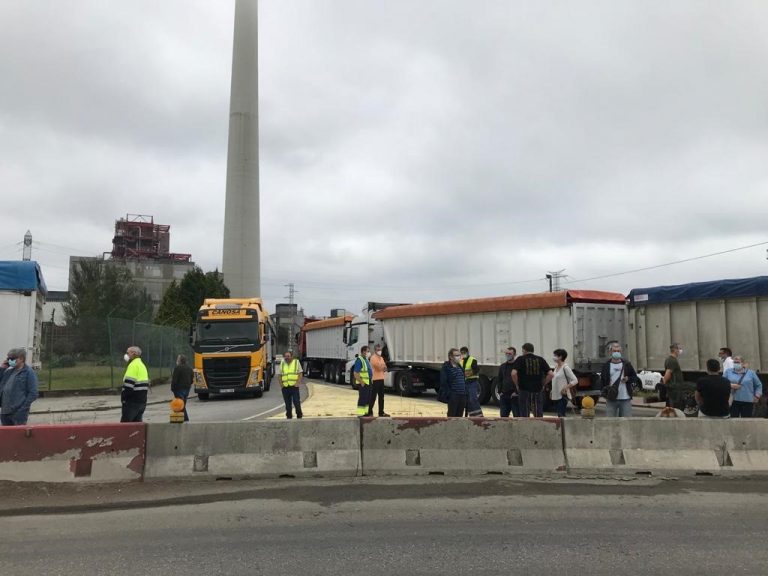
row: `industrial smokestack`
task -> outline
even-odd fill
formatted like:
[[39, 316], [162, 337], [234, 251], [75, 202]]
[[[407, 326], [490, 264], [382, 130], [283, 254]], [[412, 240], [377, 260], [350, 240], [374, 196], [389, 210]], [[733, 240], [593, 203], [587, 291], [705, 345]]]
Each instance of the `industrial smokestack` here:
[[260, 297], [259, 149], [258, 124], [258, 59], [257, 0], [236, 0], [233, 52], [227, 168], [223, 265], [224, 280], [231, 292], [232, 297]]

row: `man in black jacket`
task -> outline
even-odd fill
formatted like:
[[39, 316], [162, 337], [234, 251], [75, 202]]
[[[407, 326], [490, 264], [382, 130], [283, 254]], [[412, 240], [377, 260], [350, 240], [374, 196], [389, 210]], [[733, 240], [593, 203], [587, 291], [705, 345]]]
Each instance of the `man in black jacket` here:
[[184, 402], [184, 421], [189, 421], [186, 404], [193, 381], [193, 370], [187, 363], [187, 357], [181, 354], [177, 358], [177, 362], [172, 375], [171, 391], [175, 398], [181, 398]]
[[617, 342], [613, 342], [609, 349], [611, 359], [605, 363], [601, 371], [601, 389], [606, 391], [606, 417], [632, 417], [632, 392], [634, 384], [641, 384], [636, 371], [629, 361], [622, 357], [622, 346]]
[[515, 417], [519, 416], [519, 402], [517, 390], [512, 380], [511, 374], [516, 356], [516, 348], [510, 347], [505, 351], [506, 361], [500, 365], [496, 382], [499, 387], [500, 397], [499, 401], [501, 417], [509, 417], [511, 413]]

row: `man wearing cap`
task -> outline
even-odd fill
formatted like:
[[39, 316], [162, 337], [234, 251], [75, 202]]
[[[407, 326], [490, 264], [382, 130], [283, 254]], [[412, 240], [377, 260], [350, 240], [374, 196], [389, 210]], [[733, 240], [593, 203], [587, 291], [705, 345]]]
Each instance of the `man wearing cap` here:
[[7, 366], [0, 377], [0, 423], [4, 426], [11, 426], [26, 425], [31, 405], [38, 396], [38, 381], [36, 373], [26, 362], [26, 350], [19, 348], [9, 350], [7, 357]]

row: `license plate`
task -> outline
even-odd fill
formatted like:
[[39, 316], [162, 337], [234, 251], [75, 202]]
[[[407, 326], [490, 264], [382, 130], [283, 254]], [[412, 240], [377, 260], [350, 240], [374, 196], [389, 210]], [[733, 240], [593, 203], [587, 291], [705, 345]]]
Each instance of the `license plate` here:
[[232, 394], [236, 391], [233, 389], [220, 389], [218, 392], [221, 394]]

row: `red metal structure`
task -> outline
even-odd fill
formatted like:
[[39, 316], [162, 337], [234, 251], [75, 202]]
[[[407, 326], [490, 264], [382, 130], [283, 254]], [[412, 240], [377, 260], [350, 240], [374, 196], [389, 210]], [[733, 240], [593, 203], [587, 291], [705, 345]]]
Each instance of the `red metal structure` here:
[[163, 260], [172, 260], [176, 262], [190, 262], [191, 254], [182, 254], [170, 253], [170, 225], [155, 224], [153, 216], [145, 215], [128, 214], [125, 218], [121, 218], [115, 222], [115, 234], [113, 240], [113, 248], [109, 255], [111, 259], [124, 260], [138, 260], [142, 259]]

